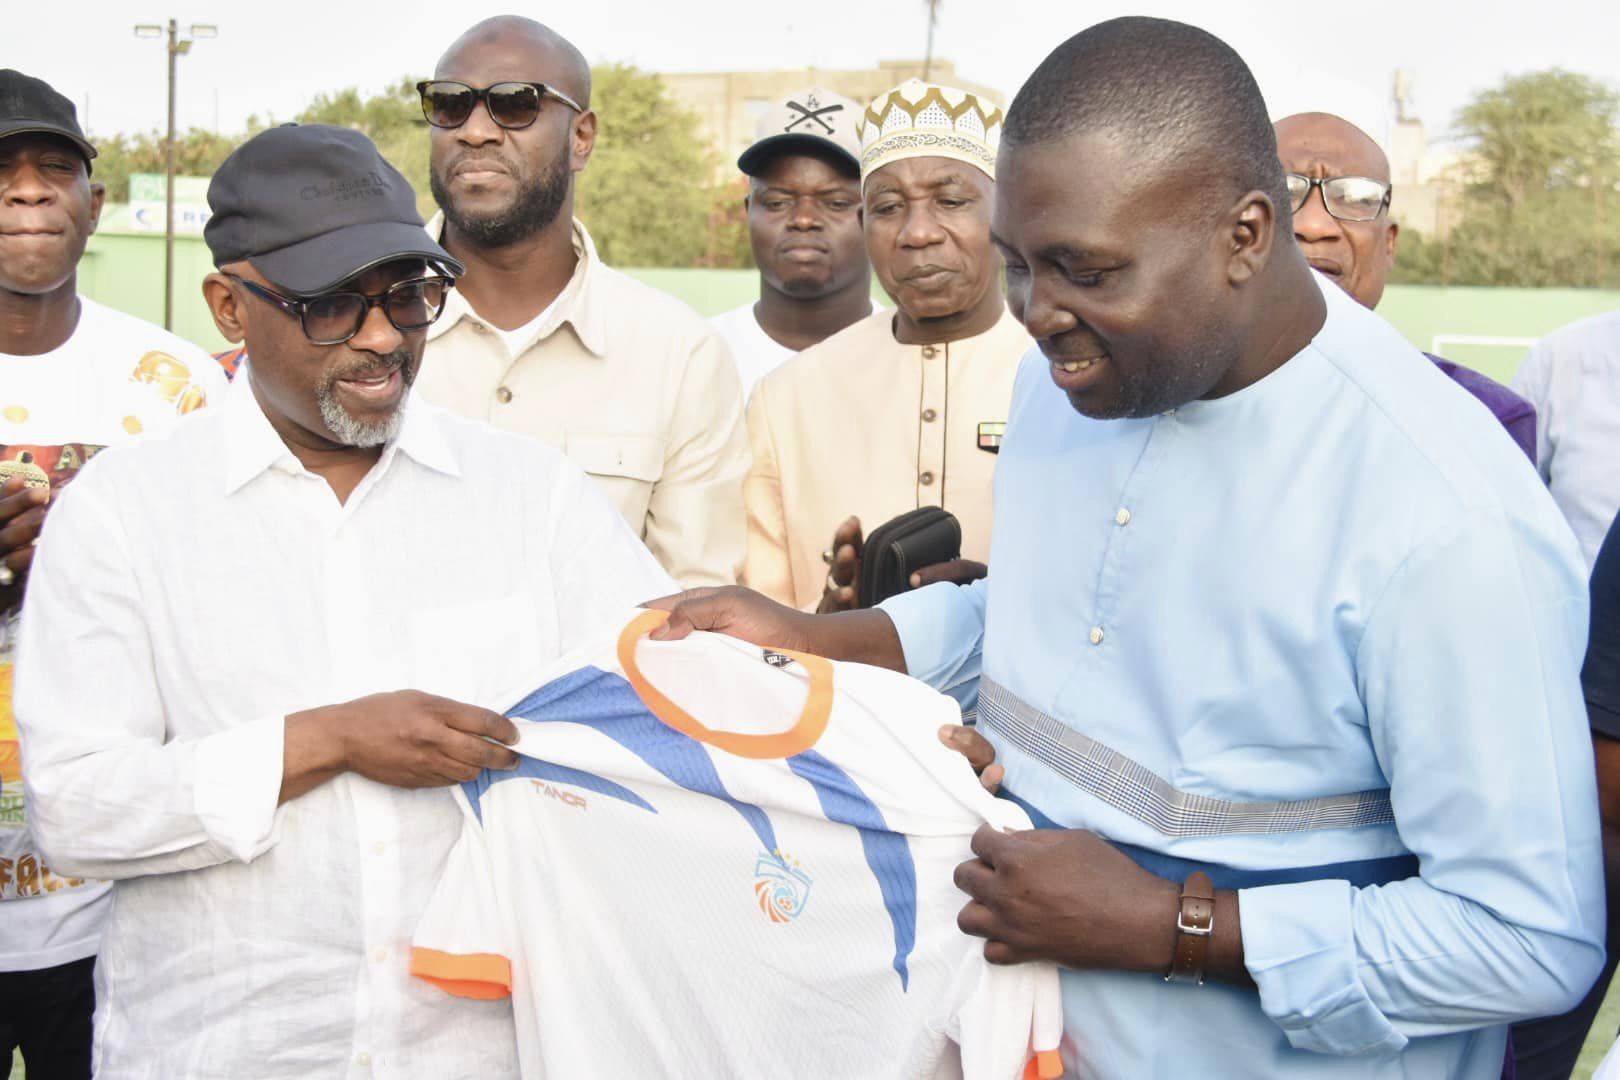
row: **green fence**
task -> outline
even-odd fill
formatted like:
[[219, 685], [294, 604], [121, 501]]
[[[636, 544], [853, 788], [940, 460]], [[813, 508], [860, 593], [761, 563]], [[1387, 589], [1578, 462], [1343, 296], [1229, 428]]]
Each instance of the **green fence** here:
[[[1509, 380], [1524, 354], [1525, 342], [1582, 317], [1620, 308], [1620, 291], [1419, 286], [1390, 286], [1379, 309], [1416, 345], [1428, 351], [1440, 337], [1442, 353], [1503, 381]], [[161, 324], [163, 305], [163, 236], [112, 230], [102, 231], [92, 238], [80, 274], [80, 289], [88, 296], [114, 307]], [[632, 275], [678, 297], [706, 316], [737, 306], [757, 295], [757, 277], [752, 270], [630, 269]], [[216, 352], [227, 346], [214, 327], [201, 296], [200, 280], [213, 267], [201, 238], [182, 236], [176, 238], [175, 330], [182, 336]]]

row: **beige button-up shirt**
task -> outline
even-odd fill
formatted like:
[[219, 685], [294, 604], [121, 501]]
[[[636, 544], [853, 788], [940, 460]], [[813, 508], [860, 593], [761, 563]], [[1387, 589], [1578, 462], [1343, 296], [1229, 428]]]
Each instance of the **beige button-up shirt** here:
[[963, 557], [988, 562], [995, 454], [980, 448], [980, 426], [1004, 423], [1017, 367], [1032, 341], [1019, 322], [1007, 311], [995, 326], [978, 336], [939, 345], [904, 345], [894, 339], [892, 311], [880, 311], [795, 356], [757, 384], [746, 414], [753, 464], [744, 488], [748, 514], [746, 584], [782, 602], [812, 610], [821, 599], [828, 569], [822, 557], [840, 523], [853, 513], [868, 532], [899, 514], [924, 506], [942, 506], [960, 519]]
[[[480, 316], [460, 294], [452, 291], [443, 316], [432, 328], [416, 390], [430, 402], [501, 428], [537, 437], [562, 450], [596, 482], [671, 576], [685, 586], [734, 583], [742, 564], [746, 537], [741, 486], [749, 464], [739, 379], [726, 344], [704, 320], [678, 300], [602, 264], [583, 224], [574, 222], [575, 273], [531, 338], [510, 351], [500, 332]], [[441, 213], [427, 227], [436, 238], [444, 227]]]

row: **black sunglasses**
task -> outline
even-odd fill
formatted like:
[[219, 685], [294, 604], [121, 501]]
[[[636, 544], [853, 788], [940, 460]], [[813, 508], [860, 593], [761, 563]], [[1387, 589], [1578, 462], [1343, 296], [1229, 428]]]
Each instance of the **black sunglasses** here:
[[335, 345], [348, 341], [359, 333], [372, 307], [381, 306], [388, 321], [402, 333], [421, 331], [432, 324], [441, 316], [453, 280], [437, 277], [414, 278], [396, 283], [378, 295], [353, 291], [333, 291], [306, 298], [289, 297], [232, 274], [226, 274], [257, 297], [300, 319], [304, 335], [315, 345]]
[[454, 80], [428, 80], [416, 84], [424, 117], [434, 127], [452, 129], [464, 125], [480, 101], [484, 102], [492, 120], [501, 127], [514, 130], [525, 128], [533, 124], [540, 114], [543, 99], [549, 97], [559, 101], [576, 112], [584, 112], [583, 107], [570, 96], [544, 83], [513, 81], [498, 82], [484, 89], [478, 89]]
[[1285, 176], [1293, 211], [1298, 212], [1308, 200], [1313, 188], [1321, 188], [1323, 204], [1329, 215], [1339, 220], [1357, 222], [1374, 220], [1391, 204], [1392, 186], [1372, 178], [1361, 176], [1345, 176], [1317, 179], [1298, 174], [1290, 173]]

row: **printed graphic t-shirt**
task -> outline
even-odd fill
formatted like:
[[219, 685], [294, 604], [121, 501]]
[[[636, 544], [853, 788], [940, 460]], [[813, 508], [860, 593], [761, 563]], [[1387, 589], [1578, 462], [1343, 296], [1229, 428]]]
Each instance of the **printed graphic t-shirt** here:
[[965, 760], [939, 743], [937, 729], [960, 718], [954, 702], [895, 672], [762, 649], [719, 635], [697, 634], [676, 643], [641, 640], [664, 616], [643, 611], [616, 638], [565, 660], [509, 713], [521, 732], [518, 769], [488, 771], [457, 790], [465, 827], [413, 941], [412, 972], [458, 996], [513, 999], [523, 1076], [731, 1076], [1015, 1078], [1059, 1075], [1060, 1003], [1056, 968], [1041, 963], [995, 968], [955, 921], [966, 898], [952, 882], [978, 826], [1028, 828], [1022, 809], [985, 793]]
[[[26, 465], [30, 477], [50, 480], [54, 493], [70, 482], [81, 466], [103, 448], [166, 429], [184, 415], [223, 395], [228, 384], [221, 368], [206, 352], [153, 325], [80, 297], [81, 314], [70, 340], [49, 353], [32, 356], [0, 355], [0, 462]], [[92, 956], [97, 949], [109, 886], [65, 877], [53, 873], [27, 830], [17, 729], [11, 707], [12, 666], [17, 614], [0, 617], [0, 971], [36, 970]]]

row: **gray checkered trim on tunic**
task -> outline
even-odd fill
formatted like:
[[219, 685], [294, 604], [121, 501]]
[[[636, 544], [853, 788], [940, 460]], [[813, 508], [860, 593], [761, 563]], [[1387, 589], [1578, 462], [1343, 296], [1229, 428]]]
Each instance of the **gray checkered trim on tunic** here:
[[1285, 802], [1240, 802], [1217, 799], [1181, 791], [1136, 762], [1034, 708], [988, 678], [981, 678], [977, 711], [979, 727], [992, 729], [1014, 746], [1038, 760], [1082, 790], [1166, 836], [1291, 833], [1392, 823], [1394, 818], [1387, 789]]

